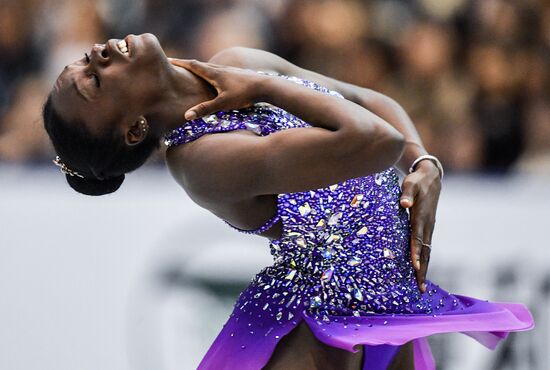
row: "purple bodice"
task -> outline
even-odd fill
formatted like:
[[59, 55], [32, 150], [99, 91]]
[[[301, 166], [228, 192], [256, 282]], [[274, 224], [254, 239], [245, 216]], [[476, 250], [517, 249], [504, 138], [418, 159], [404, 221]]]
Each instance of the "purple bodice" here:
[[[410, 259], [408, 214], [399, 204], [400, 187], [397, 174], [393, 168], [368, 176], [351, 179], [328, 187], [299, 192], [278, 194], [277, 213], [259, 229], [244, 232], [264, 231], [281, 218], [283, 226], [283, 236], [270, 242], [271, 252], [274, 257], [275, 263], [256, 276], [255, 283], [264, 290], [258, 295], [264, 301], [276, 284], [300, 291], [284, 298], [286, 304], [292, 299], [295, 304], [302, 304], [320, 312], [355, 315], [371, 312], [409, 313], [416, 312], [431, 312], [433, 305], [459, 305], [456, 301], [433, 302], [428, 298], [422, 299], [417, 287]], [[220, 112], [188, 122], [165, 137], [165, 144], [170, 146], [183, 144], [196, 139], [205, 134], [240, 129], [249, 130], [261, 136], [268, 135], [278, 131], [298, 127], [312, 127], [308, 123], [282, 109], [267, 103], [259, 103], [249, 108]], [[294, 77], [278, 75], [283, 78], [342, 99], [342, 95], [312, 82]], [[276, 313], [280, 304], [269, 310]], [[276, 296], [277, 301], [283, 301]]]
[[[427, 279], [427, 292], [419, 293], [410, 257], [410, 238], [409, 215], [398, 203], [401, 191], [397, 174], [393, 167], [372, 175], [350, 179], [327, 187], [277, 195], [277, 213], [257, 229], [242, 232], [258, 233], [266, 230], [280, 220], [283, 228], [281, 237], [268, 242], [275, 262], [260, 271], [240, 295], [229, 319], [199, 366], [199, 370], [242, 369], [256, 370], [265, 367], [279, 340], [304, 320], [317, 339], [331, 346], [355, 352], [357, 344], [363, 344], [365, 351], [364, 369], [385, 370], [401, 344], [413, 341], [415, 368], [419, 370], [434, 370], [435, 366], [426, 337], [436, 333], [459, 331], [471, 336], [491, 349], [511, 331], [526, 330], [533, 327], [533, 319], [522, 304], [492, 303], [465, 296], [451, 294]], [[169, 146], [184, 144], [205, 134], [242, 129], [264, 136], [286, 129], [312, 126], [282, 109], [266, 103], [259, 103], [249, 108], [217, 113], [188, 122], [167, 135], [164, 142]], [[340, 94], [303, 79], [279, 75], [283, 78], [342, 99]]]

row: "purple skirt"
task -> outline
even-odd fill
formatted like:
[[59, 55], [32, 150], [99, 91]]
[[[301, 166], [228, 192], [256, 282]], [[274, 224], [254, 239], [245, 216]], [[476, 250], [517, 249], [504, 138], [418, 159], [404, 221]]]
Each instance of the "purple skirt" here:
[[[435, 299], [439, 296], [457, 300], [464, 309], [456, 310], [450, 305], [443, 306], [431, 314], [374, 314], [357, 316], [330, 316], [326, 322], [311, 315], [306, 306], [299, 305], [293, 310], [285, 312], [285, 320], [266, 313], [261, 304], [255, 304], [245, 310], [239, 305], [257, 293], [257, 289], [252, 285], [242, 292], [233, 312], [198, 367], [204, 370], [240, 369], [245, 370], [254, 370], [263, 368], [268, 362], [281, 338], [291, 332], [303, 319], [318, 340], [328, 345], [352, 352], [357, 352], [360, 345], [364, 346], [364, 356], [363, 369], [376, 370], [385, 370], [402, 344], [412, 341], [414, 349], [414, 362], [416, 370], [435, 370], [435, 363], [427, 339], [430, 335], [443, 333], [458, 332], [468, 335], [490, 349], [494, 349], [500, 341], [506, 338], [509, 332], [529, 330], [534, 327], [533, 317], [523, 304], [485, 301], [466, 296], [451, 294], [438, 287]], [[433, 282], [427, 281], [427, 292], [437, 286]]]

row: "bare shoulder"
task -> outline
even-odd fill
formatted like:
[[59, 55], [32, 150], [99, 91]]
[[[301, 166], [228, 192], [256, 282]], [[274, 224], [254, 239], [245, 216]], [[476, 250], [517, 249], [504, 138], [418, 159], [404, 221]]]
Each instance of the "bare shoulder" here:
[[165, 158], [169, 171], [178, 184], [183, 188], [194, 201], [204, 206], [249, 199], [254, 196], [246, 191], [253, 188], [253, 184], [248, 184], [246, 179], [253, 179], [258, 177], [253, 173], [255, 166], [249, 166], [246, 172], [236, 171], [237, 165], [233, 154], [237, 149], [248, 148], [249, 153], [242, 151], [241, 154], [249, 157], [248, 161], [241, 161], [241, 163], [250, 162], [262, 141], [252, 132], [244, 130], [233, 131], [204, 135], [198, 139], [180, 146], [172, 147], [167, 150]]

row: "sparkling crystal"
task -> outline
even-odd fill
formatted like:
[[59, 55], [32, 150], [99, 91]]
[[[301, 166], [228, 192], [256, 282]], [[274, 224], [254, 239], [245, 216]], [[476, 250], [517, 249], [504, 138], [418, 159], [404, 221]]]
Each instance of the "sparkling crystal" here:
[[316, 226], [317, 229], [323, 229], [325, 227], [325, 223], [326, 224], [324, 219], [323, 219], [319, 220], [319, 221]]
[[352, 200], [350, 204], [353, 207], [358, 207], [360, 203], [364, 196], [363, 194], [356, 194]]
[[260, 135], [261, 133], [261, 127], [257, 124], [255, 124], [247, 122], [245, 125], [248, 130], [252, 131], [257, 134]]
[[311, 297], [310, 302], [310, 307], [312, 308], [316, 308], [320, 307], [321, 303], [321, 298], [318, 296], [313, 296], [315, 297]]
[[326, 238], [325, 243], [328, 244], [333, 243], [331, 242], [335, 241], [339, 240], [339, 235], [333, 234], [331, 234]]
[[331, 259], [333, 257], [334, 253], [334, 249], [330, 246], [326, 248], [323, 253], [323, 257], [326, 259]]
[[356, 234], [359, 236], [365, 235], [368, 231], [368, 230], [367, 226], [364, 226], [362, 227], [358, 230]]
[[216, 124], [218, 123], [218, 119], [216, 115], [214, 114], [213, 114], [203, 117], [203, 120], [207, 123], [212, 124]]
[[286, 274], [285, 279], [289, 280], [293, 280], [296, 274], [296, 270], [292, 269]]
[[311, 208], [308, 202], [307, 202], [300, 206], [299, 207], [299, 213], [304, 217], [310, 214], [311, 210]]
[[338, 212], [338, 213], [333, 214], [329, 219], [327, 223], [332, 226], [333, 225], [337, 224], [340, 219], [341, 218], [343, 214], [342, 212]]
[[276, 315], [276, 320], [280, 321], [282, 318], [283, 314], [282, 312], [278, 312]]
[[355, 256], [354, 256], [348, 260], [347, 263], [348, 265], [353, 266], [358, 266], [362, 261], [359, 257]]
[[394, 255], [393, 251], [386, 247], [383, 250], [383, 254], [385, 258], [394, 259], [395, 257], [395, 253]]
[[354, 288], [353, 293], [354, 298], [360, 301], [363, 301], [363, 295], [360, 289], [356, 288]]
[[334, 268], [330, 267], [332, 268], [326, 269], [328, 270], [323, 271], [321, 278], [321, 281], [327, 282], [331, 280], [332, 276], [333, 276]]
[[307, 246], [307, 243], [304, 237], [300, 236], [301, 237], [296, 238], [296, 243], [299, 247], [304, 248], [308, 247]]

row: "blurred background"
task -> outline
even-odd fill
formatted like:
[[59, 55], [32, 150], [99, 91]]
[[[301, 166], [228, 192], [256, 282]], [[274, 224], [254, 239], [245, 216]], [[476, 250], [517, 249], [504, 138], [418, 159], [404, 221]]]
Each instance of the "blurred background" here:
[[488, 299], [524, 302], [531, 308], [538, 326], [534, 331], [512, 336], [493, 353], [459, 334], [430, 338], [440, 369], [550, 369], [550, 255], [547, 238], [550, 221], [550, 64], [550, 0], [139, 0], [0, 0], [0, 269], [0, 369], [194, 369], [226, 319], [238, 293], [261, 267], [271, 263], [266, 240], [235, 233], [212, 215], [196, 206], [170, 179], [162, 164], [162, 151], [137, 173], [130, 176], [118, 193], [96, 200], [73, 193], [51, 161], [55, 155], [42, 127], [40, 111], [49, 90], [64, 65], [78, 58], [94, 44], [131, 33], [151, 32], [157, 35], [169, 56], [205, 60], [224, 48], [239, 45], [269, 50], [302, 67], [388, 94], [402, 104], [414, 120], [428, 151], [441, 159], [447, 172], [439, 209], [429, 278], [451, 291]]

